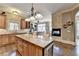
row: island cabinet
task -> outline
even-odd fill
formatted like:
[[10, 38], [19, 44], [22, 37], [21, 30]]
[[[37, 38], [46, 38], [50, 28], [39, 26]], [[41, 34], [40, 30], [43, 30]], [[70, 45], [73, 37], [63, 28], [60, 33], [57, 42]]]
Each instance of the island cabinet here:
[[16, 51], [17, 55], [26, 56], [52, 56], [53, 54], [53, 40], [49, 38], [48, 40], [40, 39], [37, 38], [39, 37], [34, 35], [28, 34], [22, 34], [20, 35], [16, 35], [15, 40], [16, 38], [16, 44], [17, 50]]
[[43, 54], [43, 49], [40, 47], [28, 42], [16, 37], [16, 41], [17, 45], [16, 43], [17, 49], [16, 53], [18, 57], [18, 55], [25, 56], [42, 56]]

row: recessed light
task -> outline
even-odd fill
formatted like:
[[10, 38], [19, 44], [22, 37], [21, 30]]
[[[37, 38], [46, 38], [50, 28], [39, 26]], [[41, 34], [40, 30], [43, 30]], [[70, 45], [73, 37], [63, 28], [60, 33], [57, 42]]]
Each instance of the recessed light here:
[[16, 11], [11, 12], [16, 15], [19, 13]]

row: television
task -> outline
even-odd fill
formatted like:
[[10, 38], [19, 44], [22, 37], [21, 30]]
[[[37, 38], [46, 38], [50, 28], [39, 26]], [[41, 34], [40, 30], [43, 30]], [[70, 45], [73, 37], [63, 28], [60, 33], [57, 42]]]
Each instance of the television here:
[[61, 29], [59, 28], [53, 28], [52, 31], [52, 36], [61, 36]]

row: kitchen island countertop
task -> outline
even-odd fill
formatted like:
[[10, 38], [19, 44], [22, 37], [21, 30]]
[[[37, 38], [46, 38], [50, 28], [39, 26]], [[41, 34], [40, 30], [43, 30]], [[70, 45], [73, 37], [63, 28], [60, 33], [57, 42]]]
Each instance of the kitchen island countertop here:
[[22, 34], [20, 35], [16, 35], [16, 37], [18, 37], [24, 40], [36, 45], [41, 47], [44, 48], [52, 43], [53, 41], [52, 37], [50, 37], [46, 38], [41, 35], [40, 37], [40, 35], [36, 36], [38, 35], [28, 34]]

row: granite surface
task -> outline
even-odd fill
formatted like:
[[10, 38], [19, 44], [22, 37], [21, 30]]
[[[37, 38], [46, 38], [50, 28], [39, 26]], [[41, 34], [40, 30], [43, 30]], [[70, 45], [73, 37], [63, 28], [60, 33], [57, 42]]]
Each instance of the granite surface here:
[[34, 44], [39, 46], [43, 48], [44, 48], [52, 42], [53, 42], [53, 41], [52, 37], [45, 37], [41, 35], [38, 35], [38, 36], [34, 34], [35, 35], [31, 34], [22, 34], [20, 35], [15, 35], [18, 37], [24, 40]]
[[24, 34], [28, 32], [25, 30], [21, 30], [15, 31], [11, 31], [4, 29], [0, 29], [0, 35], [4, 35], [11, 34]]

